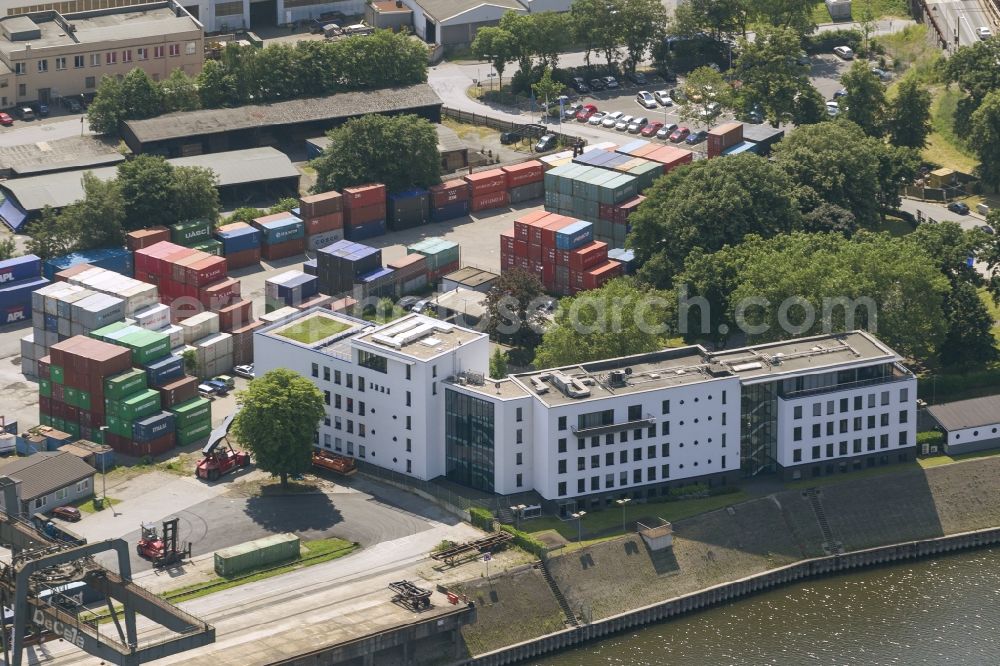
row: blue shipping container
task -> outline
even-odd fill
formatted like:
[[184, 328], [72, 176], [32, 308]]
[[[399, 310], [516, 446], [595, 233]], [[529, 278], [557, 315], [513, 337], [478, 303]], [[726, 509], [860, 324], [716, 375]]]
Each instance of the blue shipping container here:
[[27, 303], [28, 304], [9, 306], [6, 307], [0, 306], [0, 326], [26, 321], [30, 321], [32, 313], [31, 304]]
[[384, 235], [386, 232], [386, 224], [385, 220], [378, 220], [362, 225], [350, 225], [345, 227], [346, 235], [350, 240], [364, 240]]
[[316, 295], [318, 292], [318, 278], [310, 275], [300, 275], [290, 279], [283, 283], [277, 285], [277, 291], [279, 298], [287, 301], [287, 298], [293, 296], [296, 289], [298, 288], [302, 299], [306, 299]]
[[41, 260], [34, 254], [0, 261], [0, 286], [5, 286], [16, 281], [39, 277], [41, 272]]
[[146, 367], [147, 376], [149, 385], [154, 387], [163, 385], [183, 376], [183, 358], [171, 355], [148, 364]]
[[49, 331], [57, 331], [58, 327], [58, 315], [44, 314], [44, 330]]
[[443, 207], [437, 208], [431, 210], [431, 219], [434, 221], [444, 221], [466, 216], [469, 214], [469, 201], [460, 201], [447, 204]]
[[312, 259], [303, 263], [302, 269], [305, 274], [312, 276], [318, 276], [318, 263], [317, 259]]
[[560, 250], [572, 250], [591, 242], [593, 239], [593, 223], [585, 221], [579, 221], [563, 228], [555, 232], [556, 248]]
[[623, 154], [630, 154], [634, 151], [644, 146], [649, 145], [650, 141], [640, 140], [635, 140], [620, 147], [615, 151]]
[[0, 308], [28, 305], [30, 310], [31, 298], [31, 293], [49, 284], [49, 280], [42, 278], [32, 278], [11, 283], [0, 287]]
[[287, 219], [267, 223], [263, 224], [264, 230], [264, 243], [268, 245], [274, 245], [286, 242], [297, 240], [305, 236], [305, 224], [298, 218], [290, 215]]
[[169, 412], [164, 411], [133, 423], [133, 438], [139, 442], [147, 442], [175, 431], [175, 415]]
[[248, 227], [223, 233], [216, 232], [216, 239], [223, 243], [223, 254], [231, 254], [242, 251], [258, 248], [261, 244], [261, 231], [252, 227]]
[[357, 279], [359, 283], [369, 284], [373, 283], [381, 279], [386, 278], [395, 272], [393, 269], [387, 268], [379, 268], [358, 277]]
[[43, 263], [44, 276], [51, 280], [56, 273], [83, 263], [88, 263], [95, 267], [99, 267], [131, 277], [133, 276], [133, 258], [131, 252], [123, 248], [106, 248], [85, 251], [51, 259]]

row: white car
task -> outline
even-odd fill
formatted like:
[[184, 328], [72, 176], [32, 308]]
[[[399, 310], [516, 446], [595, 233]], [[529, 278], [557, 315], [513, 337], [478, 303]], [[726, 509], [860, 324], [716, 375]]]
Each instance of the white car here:
[[246, 365], [240, 365], [233, 368], [233, 373], [239, 377], [249, 379], [253, 379], [255, 376], [253, 363]]
[[710, 117], [718, 112], [719, 108], [719, 104], [716, 102], [710, 102], [707, 106], [699, 111], [699, 115], [704, 118]]
[[839, 103], [835, 101], [828, 101], [826, 104], [826, 108], [828, 116], [832, 117], [836, 117], [840, 112]]
[[673, 106], [673, 101], [670, 96], [669, 91], [665, 90], [660, 90], [653, 93], [654, 98], [657, 102], [663, 106]]
[[980, 26], [976, 31], [978, 37], [983, 40], [988, 39], [992, 37], [992, 33], [991, 29], [985, 26]]
[[647, 109], [655, 109], [657, 106], [656, 101], [651, 93], [647, 91], [639, 91], [636, 97], [636, 101], [641, 105]]
[[833, 48], [833, 53], [843, 60], [852, 60], [854, 56], [853, 50], [847, 46], [838, 46]]
[[667, 140], [671, 134], [679, 127], [674, 123], [670, 123], [665, 125], [660, 129], [656, 132], [655, 137], [661, 140]]
[[619, 120], [624, 116], [624, 112], [619, 111], [615, 111], [610, 113], [605, 116], [601, 122], [602, 127], [609, 128], [614, 128]]
[[649, 122], [646, 117], [637, 117], [628, 125], [627, 129], [628, 133], [636, 134], [640, 132]]
[[605, 112], [597, 112], [592, 115], [588, 121], [589, 125], [600, 125], [603, 120], [607, 115]]
[[614, 127], [618, 131], [625, 131], [635, 118], [630, 115], [624, 115], [619, 118]]

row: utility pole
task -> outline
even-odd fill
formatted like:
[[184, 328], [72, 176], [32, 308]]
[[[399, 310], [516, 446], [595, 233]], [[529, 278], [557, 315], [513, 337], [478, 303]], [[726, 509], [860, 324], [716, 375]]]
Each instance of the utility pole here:
[[614, 501], [622, 508], [622, 530], [624, 534], [626, 531], [626, 508], [627, 504], [631, 501], [631, 498], [626, 497]]

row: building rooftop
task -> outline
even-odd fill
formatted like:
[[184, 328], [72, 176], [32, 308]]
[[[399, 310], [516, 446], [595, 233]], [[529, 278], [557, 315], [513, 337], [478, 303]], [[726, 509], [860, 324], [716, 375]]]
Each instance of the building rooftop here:
[[407, 6], [399, 4], [394, 0], [376, 0], [371, 2], [371, 6], [379, 13], [412, 13], [412, 10]]
[[18, 176], [35, 175], [62, 170], [68, 170], [111, 165], [124, 161], [125, 157], [117, 150], [117, 145], [94, 136], [71, 137], [18, 145], [0, 146], [0, 170], [12, 172]]
[[487, 294], [470, 289], [460, 287], [439, 295], [434, 300], [434, 304], [440, 309], [444, 309], [454, 313], [458, 313], [476, 319], [480, 319], [486, 315], [487, 309], [486, 304]]
[[495, 280], [499, 279], [499, 275], [482, 269], [471, 267], [465, 267], [444, 276], [442, 279], [452, 281], [473, 288], [477, 287]]
[[44, 49], [142, 39], [159, 38], [164, 42], [169, 41], [169, 36], [184, 33], [201, 32], [202, 25], [182, 9], [172, 7], [169, 2], [158, 2], [150, 4], [74, 13], [62, 15], [54, 11], [46, 11], [0, 19], [0, 50], [7, 54]]
[[73, 454], [63, 451], [41, 452], [23, 458], [18, 458], [0, 467], [0, 475], [10, 477], [21, 482], [20, 496], [22, 501], [28, 501], [51, 493], [66, 486], [94, 475], [96, 470]]
[[950, 431], [978, 427], [982, 427], [1000, 424], [1000, 395], [993, 395], [983, 397], [935, 405], [928, 407], [927, 411], [944, 430]]
[[489, 6], [524, 12], [528, 11], [518, 0], [418, 0], [419, 5], [427, 15], [438, 21], [443, 22], [483, 6]]
[[373, 324], [317, 306], [305, 311], [299, 316], [283, 320], [270, 326], [260, 329], [259, 333], [302, 347], [318, 350], [340, 358], [350, 358], [350, 338], [362, 331], [374, 328]]
[[348, 92], [322, 97], [291, 100], [264, 105], [250, 105], [232, 108], [178, 112], [141, 120], [125, 121], [125, 133], [133, 136], [141, 143], [184, 138], [266, 126], [277, 126], [354, 117], [362, 113], [386, 113], [442, 105], [442, 101], [426, 83], [416, 85], [378, 90]]
[[374, 351], [392, 351], [416, 359], [426, 361], [486, 336], [485, 334], [443, 322], [428, 316], [412, 313], [371, 331], [367, 331], [353, 338], [354, 342]]
[[444, 125], [439, 124], [435, 126], [438, 139], [438, 148], [441, 153], [445, 153], [462, 151], [469, 149], [465, 143], [454, 130]]

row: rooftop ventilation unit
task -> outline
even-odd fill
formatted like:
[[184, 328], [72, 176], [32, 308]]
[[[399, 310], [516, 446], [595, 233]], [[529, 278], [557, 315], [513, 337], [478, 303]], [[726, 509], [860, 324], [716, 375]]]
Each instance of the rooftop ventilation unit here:
[[756, 362], [751, 362], [735, 365], [731, 368], [736, 372], [741, 372], [754, 370], [758, 370], [763, 368], [763, 364], [758, 361], [754, 361]]
[[626, 386], [626, 375], [624, 371], [620, 370], [613, 370], [609, 373], [608, 380], [608, 384], [612, 387], [622, 387]]
[[545, 383], [540, 377], [531, 377], [530, 380], [533, 388], [536, 394], [544, 394], [549, 391], [549, 387]]
[[784, 356], [784, 352], [779, 352], [770, 357], [770, 362], [774, 365], [780, 365], [782, 361]]
[[[397, 349], [422, 339], [433, 333], [450, 333], [453, 329], [453, 325], [433, 320], [426, 320], [418, 318], [413, 318], [376, 334], [372, 335], [371, 341]], [[430, 338], [423, 343], [431, 347], [441, 344], [441, 340], [437, 338]]]
[[561, 372], [553, 372], [551, 376], [550, 382], [560, 390], [566, 396], [572, 398], [582, 398], [589, 397], [591, 393], [590, 389], [583, 384], [580, 380], [569, 376]]

